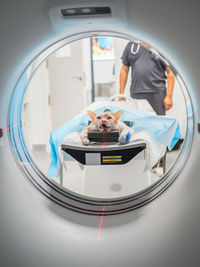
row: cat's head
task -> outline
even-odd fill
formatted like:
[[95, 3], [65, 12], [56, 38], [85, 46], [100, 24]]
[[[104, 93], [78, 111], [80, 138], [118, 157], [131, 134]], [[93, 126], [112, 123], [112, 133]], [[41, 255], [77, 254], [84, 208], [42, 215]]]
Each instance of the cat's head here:
[[119, 129], [118, 128], [118, 121], [120, 118], [123, 112], [123, 110], [120, 110], [114, 113], [112, 113], [109, 111], [105, 111], [104, 113], [100, 114], [96, 114], [95, 112], [88, 110], [87, 112], [90, 117], [92, 120], [92, 128], [93, 130], [97, 130], [101, 132], [105, 131], [106, 132]]

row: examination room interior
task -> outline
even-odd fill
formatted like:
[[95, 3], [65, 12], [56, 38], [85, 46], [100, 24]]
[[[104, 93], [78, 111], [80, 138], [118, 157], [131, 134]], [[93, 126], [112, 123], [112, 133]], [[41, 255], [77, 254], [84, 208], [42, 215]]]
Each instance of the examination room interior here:
[[[113, 36], [109, 36], [112, 42], [112, 46], [107, 49], [95, 48], [93, 38], [84, 38], [65, 45], [53, 53], [38, 67], [29, 83], [27, 88], [23, 106], [23, 130], [26, 144], [35, 163], [46, 176], [51, 161], [50, 150], [51, 150], [49, 141], [51, 132], [65, 124], [78, 115], [84, 113], [93, 102], [105, 101], [110, 100], [112, 96], [119, 94], [119, 80], [122, 63], [121, 57], [124, 49], [129, 40]], [[179, 82], [175, 79], [173, 98], [173, 107], [165, 114], [170, 117], [176, 118], [180, 126], [181, 136], [181, 140], [184, 141], [186, 130], [186, 110], [185, 97]], [[80, 173], [82, 169], [78, 167], [76, 161], [71, 161], [71, 165], [68, 169], [69, 175], [64, 174], [63, 186], [68, 189], [77, 193], [81, 193], [82, 180]], [[168, 150], [166, 154], [166, 172], [175, 163], [181, 149], [181, 141], [177, 146], [171, 151]], [[150, 171], [150, 176], [151, 184], [161, 178], [164, 173], [161, 168], [158, 166]], [[125, 94], [130, 96], [130, 73], [126, 86]], [[48, 177], [56, 183], [60, 182], [58, 177]], [[34, 68], [35, 61], [28, 70], [30, 73]], [[113, 191], [118, 191], [117, 187], [113, 187]], [[114, 100], [118, 100], [117, 96]]]

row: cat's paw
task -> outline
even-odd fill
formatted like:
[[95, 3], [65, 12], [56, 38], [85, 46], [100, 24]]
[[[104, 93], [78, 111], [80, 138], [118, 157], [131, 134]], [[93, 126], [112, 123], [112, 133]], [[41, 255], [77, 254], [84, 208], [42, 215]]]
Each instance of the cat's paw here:
[[84, 146], [85, 145], [89, 145], [90, 144], [90, 140], [88, 138], [84, 138], [82, 142]]
[[125, 134], [120, 134], [119, 139], [119, 144], [125, 144], [129, 142], [131, 137], [131, 133], [129, 132]]
[[120, 135], [119, 138], [119, 144], [126, 144], [126, 136], [124, 135]]

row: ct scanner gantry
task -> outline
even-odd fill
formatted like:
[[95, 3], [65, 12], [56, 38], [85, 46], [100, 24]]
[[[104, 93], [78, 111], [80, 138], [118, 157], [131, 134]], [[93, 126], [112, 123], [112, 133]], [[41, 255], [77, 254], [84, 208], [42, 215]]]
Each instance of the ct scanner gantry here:
[[[1, 3], [0, 18], [0, 31], [1, 35], [0, 54], [0, 128], [3, 134], [0, 138], [0, 164], [1, 214], [0, 229], [1, 237], [0, 262], [2, 266], [26, 266], [33, 267], [73, 266], [158, 267], [200, 266], [199, 252], [200, 240], [199, 228], [200, 222], [199, 205], [200, 201], [199, 156], [199, 144], [200, 140], [199, 129], [199, 111], [200, 93], [199, 56], [198, 52], [200, 40], [199, 31], [199, 1], [127, 0], [78, 1], [66, 0], [40, 0], [30, 1], [20, 0], [15, 2], [9, 1]], [[25, 163], [22, 156], [28, 155], [24, 144], [21, 140], [20, 117], [21, 95], [17, 89], [24, 72], [35, 59], [40, 63], [51, 53], [62, 45], [63, 40], [73, 41], [85, 37], [95, 36], [102, 32], [109, 33], [119, 36], [146, 41], [168, 59], [184, 87], [189, 95], [192, 112], [188, 118], [186, 139], [179, 157], [173, 167], [159, 183], [136, 197], [119, 200], [109, 203], [105, 201], [95, 201], [84, 199], [65, 193], [61, 187], [57, 187], [43, 176], [28, 156]], [[95, 14], [71, 16], [63, 16], [62, 10], [72, 10], [77, 8], [81, 13], [83, 9], [90, 9], [96, 12], [96, 7], [106, 11], [102, 14]], [[19, 125], [14, 127], [17, 120]], [[116, 212], [120, 209], [124, 212]]]

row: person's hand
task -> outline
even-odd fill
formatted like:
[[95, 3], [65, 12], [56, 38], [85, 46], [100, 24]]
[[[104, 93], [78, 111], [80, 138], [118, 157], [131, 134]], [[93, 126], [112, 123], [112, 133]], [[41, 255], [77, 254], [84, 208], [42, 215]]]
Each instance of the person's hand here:
[[126, 101], [126, 99], [122, 97], [118, 97], [120, 98], [117, 100], [122, 101]]
[[166, 110], [172, 109], [171, 108], [173, 104], [173, 101], [171, 96], [166, 96], [163, 101], [165, 107], [165, 111]]

